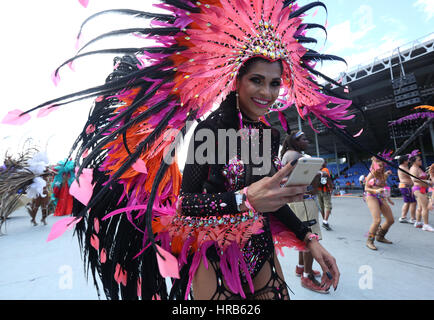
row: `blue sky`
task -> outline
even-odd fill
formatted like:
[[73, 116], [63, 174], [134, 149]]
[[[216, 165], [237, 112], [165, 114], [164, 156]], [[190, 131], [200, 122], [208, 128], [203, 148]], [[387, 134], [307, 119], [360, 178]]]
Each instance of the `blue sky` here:
[[[119, 7], [149, 10], [151, 0], [91, 0], [87, 9], [83, 8], [77, 0], [46, 0], [42, 1], [26, 0], [7, 1], [0, 12], [0, 40], [3, 49], [0, 53], [3, 77], [0, 77], [0, 85], [2, 89], [2, 102], [0, 106], [0, 119], [4, 118], [8, 111], [16, 109], [27, 110], [44, 101], [75, 91], [101, 84], [112, 67], [112, 57], [103, 56], [96, 58], [83, 59], [75, 64], [75, 72], [66, 68], [61, 71], [61, 81], [56, 88], [51, 81], [51, 75], [54, 69], [65, 60], [75, 54], [75, 37], [82, 21], [95, 12]], [[328, 40], [325, 47], [321, 52], [338, 55], [346, 59], [350, 69], [360, 63], [371, 62], [378, 55], [390, 52], [397, 47], [427, 35], [434, 32], [434, 0], [325, 0], [328, 10]], [[0, 162], [7, 149], [12, 153], [22, 150], [22, 146], [29, 136], [42, 149], [46, 148], [52, 162], [61, 160], [65, 157], [75, 138], [81, 130], [92, 102], [86, 101], [74, 105], [66, 106], [44, 118], [36, 119], [35, 114], [30, 122], [23, 126], [16, 127], [0, 124]], [[326, 63], [323, 70], [326, 74], [338, 76], [341, 71], [349, 71], [343, 63]], [[109, 22], [92, 25], [89, 31], [104, 32], [111, 28], [115, 28], [112, 18]], [[325, 24], [326, 16], [324, 10], [320, 8], [315, 17], [310, 16], [307, 21]], [[318, 36], [319, 42], [315, 49], [322, 49], [324, 42], [324, 36], [322, 32]], [[300, 0], [301, 5], [314, 0]], [[98, 30], [97, 26], [101, 24], [103, 28]], [[315, 8], [309, 14], [315, 13]]]
[[[398, 47], [431, 34], [433, 39], [434, 26], [434, 0], [353, 0], [349, 1], [339, 0], [324, 1], [328, 9], [328, 16], [321, 7], [316, 16], [307, 20], [323, 24], [328, 20], [328, 39], [323, 52], [338, 55], [346, 59], [350, 69], [358, 64], [370, 63], [377, 56], [390, 53]], [[322, 49], [323, 42], [319, 42], [317, 49]], [[300, 4], [310, 3], [312, 1], [302, 0]], [[311, 13], [317, 11], [313, 9]]]

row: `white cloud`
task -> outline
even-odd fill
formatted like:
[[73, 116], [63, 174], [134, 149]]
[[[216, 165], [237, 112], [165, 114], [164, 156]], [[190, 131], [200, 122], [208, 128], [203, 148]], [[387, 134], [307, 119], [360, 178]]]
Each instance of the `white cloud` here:
[[[75, 54], [75, 39], [81, 24], [87, 17], [97, 12], [111, 8], [118, 8], [118, 4], [115, 0], [91, 1], [87, 9], [83, 8], [78, 1], [66, 1], [48, 0], [41, 2], [23, 0], [9, 1], [6, 10], [0, 11], [0, 28], [6, 32], [0, 33], [0, 42], [6, 45], [7, 50], [1, 50], [2, 74], [0, 85], [3, 89], [2, 102], [0, 106], [0, 122], [9, 111], [16, 109], [27, 110], [47, 100], [104, 83], [106, 76], [111, 72], [113, 56], [105, 55], [77, 60], [75, 64], [75, 73], [67, 67], [60, 70], [61, 81], [56, 88], [51, 80], [51, 74], [58, 65]], [[65, 158], [85, 123], [93, 100], [87, 100], [70, 105], [62, 106], [61, 110], [55, 111], [45, 118], [36, 118], [37, 111], [32, 113], [32, 120], [21, 126], [0, 125], [0, 165], [7, 150], [12, 155], [21, 151], [27, 139], [31, 139], [30, 144], [47, 151], [50, 161], [54, 163]], [[83, 33], [83, 43], [100, 33], [124, 27], [128, 19], [115, 15], [105, 15], [90, 23]], [[151, 0], [145, 4], [138, 0], [124, 0], [122, 6], [150, 10]], [[117, 40], [110, 39], [108, 44], [94, 45], [88, 49], [94, 49], [116, 45], [125, 46]], [[12, 15], [11, 12], [19, 12], [19, 15]]]
[[355, 11], [351, 20], [347, 20], [337, 25], [330, 27], [328, 31], [328, 43], [330, 45], [326, 52], [337, 54], [346, 49], [354, 49], [359, 41], [364, 38], [375, 28], [372, 7], [366, 5], [362, 5]]
[[375, 28], [374, 22], [373, 11], [372, 7], [367, 5], [361, 5], [356, 11], [354, 14], [355, 23], [358, 28], [358, 33], [362, 34], [363, 35], [367, 34], [368, 32]]
[[364, 50], [354, 50], [352, 54], [347, 55], [342, 57], [347, 61], [348, 69], [345, 64], [334, 62], [326, 63], [322, 66], [318, 64], [318, 70], [330, 77], [337, 80], [342, 72], [348, 72], [352, 71], [359, 66], [364, 67], [373, 63], [375, 59], [379, 60], [387, 58], [397, 53], [396, 49], [400, 46], [407, 44], [410, 40], [403, 38], [399, 38], [392, 35], [385, 35], [373, 46], [368, 47]]
[[414, 6], [418, 8], [418, 9], [426, 14], [426, 21], [430, 21], [434, 16], [434, 0], [418, 0], [412, 5]]

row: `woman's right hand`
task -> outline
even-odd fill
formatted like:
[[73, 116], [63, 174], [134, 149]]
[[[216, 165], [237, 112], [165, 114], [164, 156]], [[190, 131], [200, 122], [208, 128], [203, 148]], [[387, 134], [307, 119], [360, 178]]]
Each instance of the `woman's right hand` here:
[[307, 246], [312, 256], [317, 262], [321, 267], [323, 271], [321, 285], [327, 292], [332, 285], [333, 285], [335, 292], [338, 286], [340, 277], [340, 272], [337, 265], [336, 260], [317, 240], [307, 241]]
[[279, 171], [272, 177], [266, 177], [257, 182], [254, 183], [248, 187], [248, 193], [247, 197], [249, 202], [256, 211], [263, 212], [273, 212], [281, 208], [288, 203], [302, 201], [304, 195], [307, 191], [307, 186], [294, 186], [280, 187], [284, 182], [293, 169], [294, 165], [288, 164]]
[[376, 194], [380, 194], [384, 192], [384, 188], [378, 188], [380, 189], [376, 189]]

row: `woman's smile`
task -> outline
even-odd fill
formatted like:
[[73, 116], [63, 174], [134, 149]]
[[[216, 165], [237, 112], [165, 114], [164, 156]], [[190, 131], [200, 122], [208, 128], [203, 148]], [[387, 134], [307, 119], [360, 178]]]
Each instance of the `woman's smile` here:
[[261, 108], [268, 108], [271, 102], [271, 100], [267, 100], [256, 98], [252, 98], [252, 101]]

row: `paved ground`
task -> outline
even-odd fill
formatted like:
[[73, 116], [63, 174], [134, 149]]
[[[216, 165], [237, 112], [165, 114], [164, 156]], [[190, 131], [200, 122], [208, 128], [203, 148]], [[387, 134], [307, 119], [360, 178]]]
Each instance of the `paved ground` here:
[[[371, 216], [362, 198], [339, 197], [333, 199], [334, 208], [330, 221], [333, 231], [323, 231], [323, 245], [336, 257], [341, 273], [341, 280], [337, 291], [326, 295], [314, 293], [301, 287], [299, 278], [295, 278], [294, 271], [299, 255], [294, 251], [285, 251], [285, 257], [281, 260], [286, 279], [294, 294], [290, 297], [295, 300], [423, 300], [434, 300], [434, 233], [424, 232], [408, 224], [400, 224], [397, 220], [387, 237], [393, 241], [394, 245], [378, 244], [379, 251], [373, 252], [365, 247], [366, 239], [365, 235], [371, 222]], [[45, 242], [51, 226], [59, 217], [49, 216], [47, 226], [31, 226], [27, 213], [21, 208], [11, 216], [6, 225], [6, 235], [0, 236], [0, 300], [15, 300], [44, 299], [74, 300], [79, 299], [90, 300], [98, 298], [91, 279], [88, 284], [85, 278], [76, 238], [69, 231], [60, 238], [50, 243]], [[400, 215], [401, 200], [397, 199], [393, 210], [396, 221]], [[430, 219], [434, 224], [434, 214], [430, 213]]]

